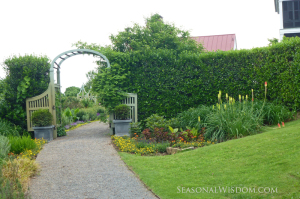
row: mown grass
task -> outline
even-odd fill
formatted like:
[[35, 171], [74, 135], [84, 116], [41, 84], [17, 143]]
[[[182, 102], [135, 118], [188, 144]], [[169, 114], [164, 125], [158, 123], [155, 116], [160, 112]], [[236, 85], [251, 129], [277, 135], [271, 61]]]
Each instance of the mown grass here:
[[[264, 128], [264, 133], [233, 140], [201, 148], [194, 150], [167, 156], [141, 156], [120, 152], [119, 154], [125, 162], [155, 194], [162, 198], [170, 199], [183, 198], [300, 198], [300, 120], [286, 123], [285, 128], [278, 129], [276, 126]], [[256, 193], [228, 193], [228, 191], [220, 193], [219, 187], [236, 187], [256, 188]], [[277, 193], [258, 193], [258, 187], [270, 188], [277, 189]], [[213, 188], [213, 191], [208, 192], [198, 189], [198, 193], [191, 193], [192, 186], [194, 189], [198, 187], [205, 188]], [[182, 186], [184, 190], [186, 193], [182, 193]], [[217, 193], [215, 193], [215, 187], [217, 187]], [[190, 193], [186, 190], [190, 187]], [[264, 192], [261, 188], [260, 191]]]

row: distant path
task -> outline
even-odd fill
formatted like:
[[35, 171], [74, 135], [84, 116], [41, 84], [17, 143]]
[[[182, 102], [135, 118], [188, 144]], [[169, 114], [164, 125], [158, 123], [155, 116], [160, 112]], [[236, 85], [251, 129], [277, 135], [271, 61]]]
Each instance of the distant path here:
[[108, 126], [102, 123], [94, 122], [68, 132], [68, 136], [58, 138], [45, 145], [42, 151], [38, 154], [37, 161], [40, 164], [42, 169], [40, 174], [31, 180], [30, 193], [32, 199], [45, 199], [49, 198], [57, 199], [61, 198], [66, 199], [73, 199], [77, 198], [84, 199], [109, 199], [116, 198], [133, 199], [137, 198], [154, 199], [156, 198], [124, 164], [111, 144], [110, 137], [108, 134]]

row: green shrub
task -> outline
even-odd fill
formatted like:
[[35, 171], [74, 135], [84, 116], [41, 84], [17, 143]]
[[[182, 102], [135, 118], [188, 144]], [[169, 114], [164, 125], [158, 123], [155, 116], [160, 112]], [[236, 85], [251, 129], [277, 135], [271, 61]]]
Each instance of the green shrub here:
[[49, 110], [45, 109], [40, 109], [32, 113], [32, 123], [34, 127], [41, 127], [48, 126], [52, 125], [53, 117], [51, 113], [50, 114]]
[[134, 123], [130, 123], [130, 137], [134, 137], [136, 135], [140, 136], [142, 131], [142, 127], [140, 122], [135, 122], [137, 123], [132, 122]]
[[9, 139], [7, 137], [0, 135], [0, 160], [5, 159], [10, 151], [11, 146], [9, 142]]
[[105, 113], [105, 108], [101, 107], [99, 107], [95, 110], [98, 110], [95, 112], [100, 113]]
[[85, 122], [89, 121], [90, 118], [88, 113], [86, 114], [82, 117], [82, 120]]
[[83, 121], [83, 116], [87, 113], [82, 109], [80, 109], [77, 114], [76, 116], [79, 118], [79, 121]]
[[24, 56], [13, 56], [9, 58], [4, 61], [4, 68], [6, 75], [3, 86], [4, 94], [4, 101], [0, 105], [0, 118], [3, 118], [18, 126], [20, 126], [23, 130], [27, 130], [26, 111], [26, 98], [34, 97], [44, 92], [48, 87], [50, 81], [49, 74], [50, 64], [50, 60], [46, 56], [42, 56], [38, 57], [31, 55], [26, 55]]
[[63, 126], [61, 126], [57, 128], [57, 136], [59, 137], [66, 136], [67, 135], [65, 130], [67, 129]]
[[117, 119], [124, 120], [129, 119], [130, 115], [130, 109], [131, 111], [130, 107], [124, 104], [121, 104], [119, 105], [114, 108], [114, 112]]
[[13, 136], [19, 136], [19, 131], [23, 131], [22, 130], [21, 128], [16, 126], [5, 120], [0, 118], [0, 135], [8, 136], [12, 135]]
[[36, 148], [37, 146], [35, 141], [29, 136], [16, 137], [14, 136], [9, 136], [9, 142], [11, 146], [10, 151], [11, 152], [15, 154], [19, 154], [26, 151], [27, 150], [32, 150]]
[[165, 153], [166, 152], [166, 148], [169, 147], [170, 147], [170, 143], [168, 142], [162, 142], [164, 143], [159, 143], [155, 144], [154, 149], [156, 151], [160, 153]]
[[73, 97], [69, 96], [70, 97], [62, 97], [62, 109], [70, 108], [71, 109], [83, 108], [83, 106], [81, 102], [77, 97]]
[[146, 122], [146, 128], [148, 128], [153, 132], [155, 128], [160, 128], [158, 129], [162, 128], [167, 131], [168, 131], [168, 127], [170, 126], [170, 121], [165, 119], [163, 116], [159, 116], [158, 114], [154, 114], [152, 115], [145, 120]]
[[93, 107], [95, 103], [95, 102], [89, 99], [83, 99], [81, 100], [81, 104], [82, 104], [84, 108]]

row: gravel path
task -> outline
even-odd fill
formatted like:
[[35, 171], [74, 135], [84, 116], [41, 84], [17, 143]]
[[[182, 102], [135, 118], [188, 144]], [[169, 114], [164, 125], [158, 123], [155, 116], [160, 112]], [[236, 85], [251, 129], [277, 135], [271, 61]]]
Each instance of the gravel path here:
[[58, 138], [45, 145], [42, 151], [38, 154], [37, 161], [41, 166], [42, 169], [39, 175], [31, 179], [30, 190], [30, 194], [33, 199], [59, 198], [70, 199], [80, 198], [83, 199], [92, 199], [99, 198], [103, 199], [118, 198], [128, 198], [132, 199], [139, 198], [152, 199], [157, 198], [148, 190], [145, 187], [135, 175], [129, 170], [121, 159], [112, 145], [108, 133], [108, 126], [102, 123], [94, 122], [68, 132], [68, 136]]

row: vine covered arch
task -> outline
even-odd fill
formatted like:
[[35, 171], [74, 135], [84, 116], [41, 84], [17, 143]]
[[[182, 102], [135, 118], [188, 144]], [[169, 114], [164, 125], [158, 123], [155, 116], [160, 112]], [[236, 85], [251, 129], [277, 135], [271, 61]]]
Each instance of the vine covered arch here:
[[[27, 131], [33, 131], [31, 119], [31, 116], [33, 112], [39, 109], [47, 109], [51, 112], [54, 117], [53, 118], [54, 131], [53, 138], [55, 139], [57, 136], [57, 128], [61, 123], [61, 119], [60, 90], [60, 69], [63, 62], [72, 57], [78, 55], [82, 55], [86, 54], [100, 57], [100, 62], [105, 62], [108, 68], [110, 65], [109, 60], [102, 54], [96, 51], [87, 49], [75, 49], [73, 50], [66, 51], [53, 58], [55, 59], [51, 62], [50, 71], [49, 69], [50, 82], [47, 90], [43, 93], [37, 96], [30, 98], [26, 99], [27, 126]], [[54, 77], [54, 70], [56, 70], [56, 83]], [[58, 95], [55, 94], [58, 93]]]

